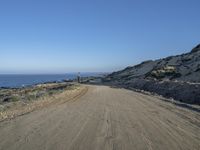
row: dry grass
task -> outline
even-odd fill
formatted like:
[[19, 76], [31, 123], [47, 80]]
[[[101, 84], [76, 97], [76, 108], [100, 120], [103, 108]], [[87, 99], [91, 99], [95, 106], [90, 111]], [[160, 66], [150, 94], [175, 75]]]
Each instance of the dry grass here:
[[[17, 117], [15, 116], [23, 115], [30, 112], [49, 106], [53, 104], [61, 104], [65, 102], [73, 99], [87, 91], [86, 87], [85, 87], [75, 84], [51, 83], [53, 84], [43, 84], [37, 85], [31, 88], [15, 89], [9, 89], [1, 91], [1, 97], [3, 92], [7, 94], [8, 96], [12, 97], [12, 101], [1, 102], [0, 109], [0, 121], [2, 121], [6, 119], [11, 119]], [[39, 96], [37, 97], [38, 92], [39, 93], [44, 93]], [[15, 98], [16, 96], [16, 100], [14, 100]], [[8, 95], [9, 92], [10, 95]]]

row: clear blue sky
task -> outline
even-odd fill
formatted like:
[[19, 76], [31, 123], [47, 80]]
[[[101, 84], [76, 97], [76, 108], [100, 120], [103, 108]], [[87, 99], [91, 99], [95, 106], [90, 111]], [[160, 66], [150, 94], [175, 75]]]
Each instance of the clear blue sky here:
[[147, 59], [156, 59], [162, 57], [183, 53], [189, 51], [193, 47], [200, 42], [200, 0], [0, 0], [0, 73], [58, 73], [75, 72], [79, 71], [84, 72], [97, 72], [117, 70], [127, 66], [136, 64]]

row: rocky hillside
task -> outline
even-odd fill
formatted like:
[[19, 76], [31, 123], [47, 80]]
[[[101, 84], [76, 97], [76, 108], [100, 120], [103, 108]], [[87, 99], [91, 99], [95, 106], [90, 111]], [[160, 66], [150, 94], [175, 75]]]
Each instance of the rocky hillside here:
[[[155, 61], [151, 60], [143, 62], [135, 66], [128, 67], [123, 70], [109, 74], [104, 80], [104, 82], [136, 88], [153, 92], [160, 94], [167, 97], [172, 97], [176, 99], [184, 102], [193, 103], [200, 103], [200, 48], [200, 44], [199, 44], [188, 53], [180, 55], [167, 57], [167, 58], [156, 60]], [[185, 91], [185, 93], [182, 92]]]
[[143, 62], [140, 64], [135, 66], [124, 68], [126, 69], [116, 72], [115, 72], [107, 76], [107, 79], [128, 81], [134, 78], [141, 78], [157, 80], [174, 80], [190, 82], [200, 82], [200, 44], [194, 48], [191, 52], [184, 54], [175, 56], [171, 56], [166, 58], [153, 61], [151, 60]]

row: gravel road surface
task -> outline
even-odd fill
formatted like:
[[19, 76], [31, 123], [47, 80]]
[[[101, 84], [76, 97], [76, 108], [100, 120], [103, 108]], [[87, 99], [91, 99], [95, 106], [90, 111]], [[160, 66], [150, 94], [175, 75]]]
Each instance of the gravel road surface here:
[[86, 94], [80, 97], [71, 100], [65, 103], [58, 105], [53, 105], [10, 120], [0, 122], [0, 149], [3, 150], [135, 150], [180, 150], [200, 150], [200, 113], [176, 106], [168, 102], [165, 102], [153, 96], [143, 94], [123, 89], [112, 88], [105, 86], [88, 86], [88, 90]]

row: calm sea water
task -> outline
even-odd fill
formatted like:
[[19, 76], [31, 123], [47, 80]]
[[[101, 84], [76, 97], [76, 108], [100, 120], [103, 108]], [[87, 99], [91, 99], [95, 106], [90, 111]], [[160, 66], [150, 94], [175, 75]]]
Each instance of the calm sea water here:
[[[71, 79], [75, 79], [77, 76], [77, 74], [63, 74], [53, 75], [47, 74], [49, 75], [0, 75], [0, 87], [20, 87], [32, 85], [40, 83], [51, 82], [55, 81], [59, 81]], [[90, 76], [98, 76], [98, 74], [96, 73], [84, 73], [80, 75], [83, 77]]]

